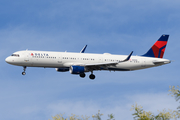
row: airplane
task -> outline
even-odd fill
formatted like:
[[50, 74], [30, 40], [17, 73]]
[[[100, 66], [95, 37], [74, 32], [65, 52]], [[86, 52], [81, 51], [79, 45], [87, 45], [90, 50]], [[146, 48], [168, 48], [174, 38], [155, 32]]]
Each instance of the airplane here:
[[160, 66], [166, 64], [171, 63], [171, 61], [167, 59], [163, 59], [164, 52], [168, 41], [169, 35], [162, 35], [148, 51], [144, 55], [136, 56], [132, 56], [133, 51], [128, 55], [115, 55], [108, 53], [100, 54], [84, 53], [86, 49], [87, 45], [79, 52], [81, 53], [65, 52], [61, 52], [41, 51], [37, 51], [29, 50], [19, 51], [14, 53], [10, 56], [5, 59], [6, 62], [13, 65], [19, 66], [23, 66], [23, 70], [22, 75], [26, 75], [26, 71], [25, 73], [27, 67], [39, 67], [50, 68], [54, 68], [59, 72], [65, 72], [69, 71], [72, 74], [79, 75], [82, 79], [86, 76], [85, 72], [92, 72], [89, 76], [90, 79], [95, 79], [95, 74], [94, 76], [93, 71], [103, 70], [112, 71], [130, 71], [144, 69], [152, 67]]

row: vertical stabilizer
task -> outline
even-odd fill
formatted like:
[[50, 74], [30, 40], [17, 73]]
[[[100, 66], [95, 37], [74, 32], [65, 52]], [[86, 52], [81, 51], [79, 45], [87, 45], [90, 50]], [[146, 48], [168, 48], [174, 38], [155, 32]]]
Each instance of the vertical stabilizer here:
[[163, 58], [163, 57], [166, 47], [168, 41], [169, 35], [162, 35], [156, 42], [149, 50], [146, 54], [142, 55], [148, 57]]

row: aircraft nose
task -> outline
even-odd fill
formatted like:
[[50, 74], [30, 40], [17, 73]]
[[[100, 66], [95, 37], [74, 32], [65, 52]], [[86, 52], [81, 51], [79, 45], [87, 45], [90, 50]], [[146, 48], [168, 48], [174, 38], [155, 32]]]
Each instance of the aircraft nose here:
[[11, 61], [9, 57], [8, 57], [4, 60], [8, 63], [12, 62]]

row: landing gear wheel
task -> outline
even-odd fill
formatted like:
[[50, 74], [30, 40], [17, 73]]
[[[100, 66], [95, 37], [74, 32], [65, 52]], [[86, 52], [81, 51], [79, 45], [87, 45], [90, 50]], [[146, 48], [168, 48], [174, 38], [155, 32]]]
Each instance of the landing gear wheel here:
[[87, 75], [84, 73], [82, 73], [78, 75], [82, 78], [83, 78]]
[[25, 75], [27, 73], [23, 72], [22, 71], [22, 75]]
[[88, 77], [93, 80], [95, 79], [95, 75], [93, 74], [92, 74]]

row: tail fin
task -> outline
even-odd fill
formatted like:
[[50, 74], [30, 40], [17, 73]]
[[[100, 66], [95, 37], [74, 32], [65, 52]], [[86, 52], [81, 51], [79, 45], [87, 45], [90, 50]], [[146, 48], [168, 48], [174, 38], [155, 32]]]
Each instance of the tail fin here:
[[163, 58], [163, 57], [166, 47], [168, 41], [169, 35], [162, 35], [156, 42], [149, 50], [146, 54], [145, 54], [141, 56], [152, 57], [159, 58]]

